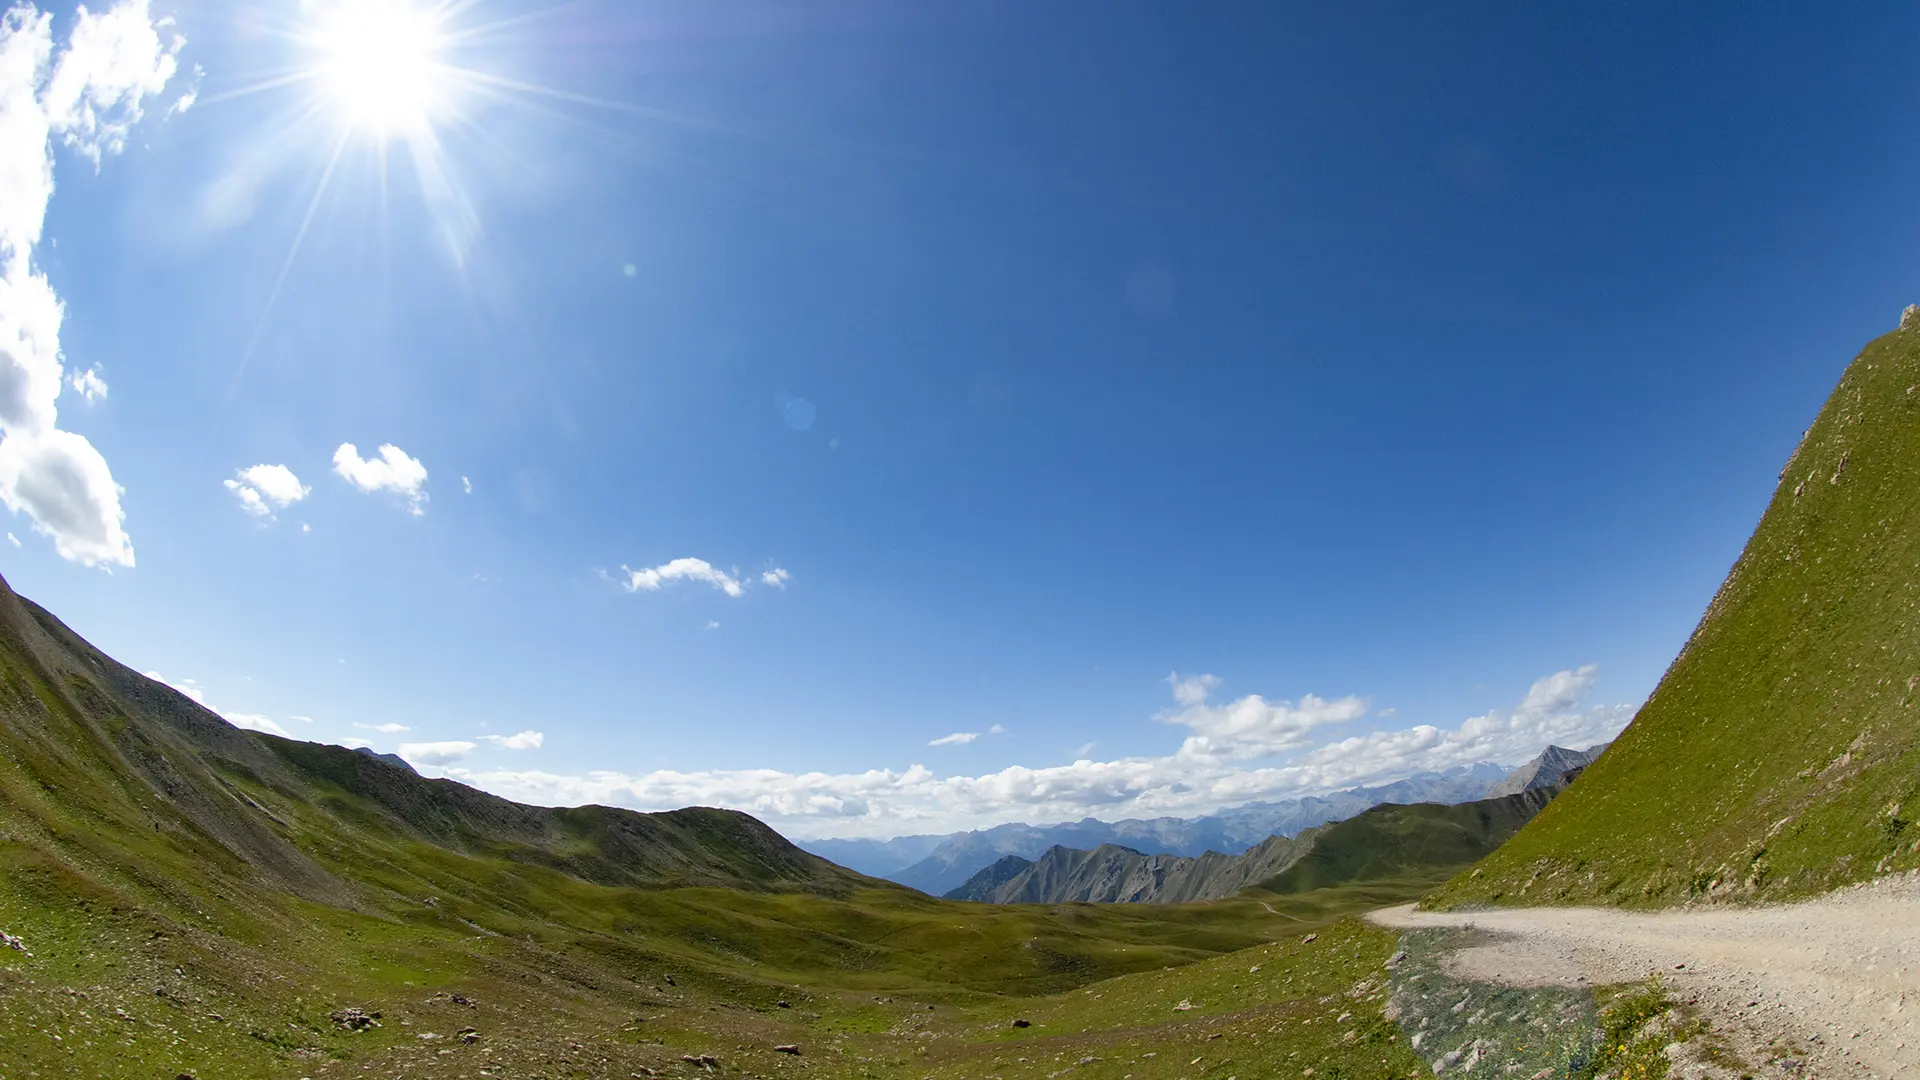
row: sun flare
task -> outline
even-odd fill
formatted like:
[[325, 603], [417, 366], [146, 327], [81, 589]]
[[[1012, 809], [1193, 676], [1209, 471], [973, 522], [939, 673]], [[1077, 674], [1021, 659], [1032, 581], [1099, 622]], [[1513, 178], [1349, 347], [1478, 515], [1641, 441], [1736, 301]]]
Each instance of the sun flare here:
[[404, 0], [341, 0], [328, 8], [315, 25], [310, 41], [319, 56], [316, 73], [345, 122], [355, 129], [382, 138], [420, 134], [430, 127], [436, 113], [445, 108], [451, 73], [439, 59], [447, 41], [436, 15]]

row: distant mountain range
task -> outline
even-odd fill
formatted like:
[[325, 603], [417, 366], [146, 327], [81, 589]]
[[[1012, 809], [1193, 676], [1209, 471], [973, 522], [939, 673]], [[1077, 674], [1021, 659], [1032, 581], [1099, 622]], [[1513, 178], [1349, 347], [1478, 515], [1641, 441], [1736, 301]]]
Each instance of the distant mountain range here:
[[1274, 835], [1237, 856], [1208, 852], [1196, 857], [1147, 854], [1109, 843], [1088, 851], [1056, 846], [1033, 862], [1010, 854], [986, 868], [944, 898], [995, 903], [1175, 903], [1221, 899], [1254, 887], [1276, 893], [1292, 893], [1408, 874], [1432, 874], [1458, 868], [1487, 854], [1532, 818], [1561, 788], [1558, 774], [1541, 774], [1543, 781], [1507, 795], [1457, 804], [1380, 804], [1346, 820], [1312, 827], [1293, 837]]
[[945, 835], [916, 835], [887, 840], [827, 840], [795, 841], [805, 850], [865, 874], [885, 878], [937, 896], [952, 892], [1007, 855], [1034, 861], [1056, 846], [1088, 852], [1108, 844], [1142, 854], [1197, 858], [1207, 854], [1238, 855], [1274, 836], [1293, 836], [1313, 827], [1350, 818], [1380, 804], [1461, 803], [1551, 784], [1561, 771], [1596, 757], [1602, 746], [1583, 751], [1549, 748], [1553, 761], [1538, 758], [1519, 768], [1484, 762], [1440, 772], [1422, 773], [1393, 783], [1280, 802], [1258, 802], [1196, 818], [1127, 819], [1110, 823], [1095, 819], [1041, 826], [1016, 823]]

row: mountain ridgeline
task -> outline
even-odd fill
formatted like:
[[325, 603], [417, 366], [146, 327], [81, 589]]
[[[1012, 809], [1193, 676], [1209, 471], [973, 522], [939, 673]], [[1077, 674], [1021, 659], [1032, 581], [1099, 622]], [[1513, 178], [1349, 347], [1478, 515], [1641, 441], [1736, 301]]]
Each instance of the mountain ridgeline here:
[[1279, 802], [1256, 802], [1196, 818], [1127, 819], [1109, 823], [1093, 818], [1042, 826], [1014, 823], [946, 835], [916, 835], [887, 840], [827, 840], [799, 841], [804, 848], [861, 872], [885, 878], [940, 896], [969, 881], [977, 872], [1009, 854], [1034, 860], [1055, 846], [1089, 849], [1111, 844], [1150, 854], [1199, 856], [1211, 851], [1242, 852], [1273, 835], [1293, 835], [1304, 829], [1343, 819], [1382, 803], [1463, 802], [1487, 797], [1492, 786], [1509, 779], [1509, 767], [1481, 762], [1440, 772], [1423, 773], [1392, 783]]
[[1699, 899], [1762, 900], [1804, 897], [1880, 874], [1920, 868], [1920, 709], [1920, 309], [1908, 308], [1898, 329], [1871, 342], [1852, 363], [1786, 463], [1766, 512], [1694, 631], [1638, 715], [1583, 779], [1481, 866], [1450, 883], [1428, 903], [1604, 903], [1654, 907]]
[[1008, 904], [1080, 902], [1163, 904], [1222, 899], [1252, 888], [1273, 893], [1297, 893], [1360, 882], [1429, 874], [1469, 864], [1491, 852], [1540, 811], [1604, 749], [1604, 745], [1577, 752], [1554, 746], [1495, 785], [1512, 790], [1497, 797], [1462, 803], [1380, 804], [1340, 821], [1311, 827], [1294, 836], [1274, 835], [1236, 856], [1210, 851], [1196, 857], [1151, 854], [1109, 843], [1086, 851], [1056, 845], [1036, 860], [1007, 855], [945, 895], [949, 899]]

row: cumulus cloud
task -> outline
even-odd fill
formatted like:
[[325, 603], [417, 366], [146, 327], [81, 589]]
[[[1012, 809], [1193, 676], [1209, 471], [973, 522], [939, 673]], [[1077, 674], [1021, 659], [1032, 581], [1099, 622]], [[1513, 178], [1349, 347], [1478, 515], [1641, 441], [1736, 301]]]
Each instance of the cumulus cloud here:
[[362, 459], [354, 443], [342, 443], [333, 454], [334, 471], [349, 483], [363, 492], [389, 491], [405, 497], [410, 514], [422, 516], [428, 496], [423, 489], [429, 474], [422, 463], [393, 444], [381, 444], [377, 457]]
[[368, 724], [360, 722], [354, 722], [352, 726], [359, 729], [372, 731], [384, 734], [396, 734], [405, 733], [411, 730], [408, 726], [391, 722], [376, 724]]
[[976, 732], [958, 732], [930, 740], [927, 746], [934, 747], [957, 745], [963, 745], [973, 742], [981, 736]]
[[[1537, 682], [1515, 710], [1470, 718], [1451, 729], [1424, 726], [1311, 744], [1270, 761], [1242, 751], [1188, 753], [1185, 747], [1164, 755], [1101, 761], [1084, 759], [1049, 767], [1014, 766], [977, 776], [940, 776], [924, 765], [850, 773], [796, 773], [773, 769], [658, 771], [637, 775], [608, 770], [569, 775], [541, 771], [445, 769], [444, 774], [508, 797], [548, 805], [609, 804], [650, 811], [704, 804], [739, 808], [798, 835], [890, 835], [957, 830], [1012, 820], [1043, 821], [1201, 814], [1255, 800], [1300, 797], [1491, 759], [1517, 765], [1550, 742], [1578, 747], [1611, 738], [1631, 718], [1632, 706], [1582, 706], [1595, 681], [1590, 666], [1556, 673]], [[1294, 707], [1253, 697], [1217, 707], [1221, 713], [1352, 712], [1310, 696]], [[1274, 744], [1273, 724], [1221, 724], [1210, 738], [1227, 739], [1242, 731], [1258, 749]], [[1174, 716], [1213, 706], [1189, 693]]]
[[6, 533], [6, 538], [11, 545], [17, 548], [22, 546], [20, 540], [10, 531]]
[[259, 464], [237, 471], [235, 477], [223, 481], [224, 486], [236, 496], [243, 510], [250, 514], [270, 521], [275, 518], [274, 509], [287, 507], [305, 498], [312, 489], [302, 484], [294, 473], [284, 465]]
[[466, 475], [461, 475], [460, 480], [464, 494], [471, 494], [473, 490], [472, 484], [470, 480]]
[[412, 764], [419, 766], [445, 766], [461, 760], [475, 749], [476, 744], [471, 741], [448, 741], [413, 743], [402, 743], [398, 749], [398, 754]]
[[677, 558], [659, 566], [636, 570], [623, 565], [620, 569], [628, 576], [623, 585], [628, 592], [658, 591], [667, 583], [677, 581], [689, 581], [706, 584], [718, 589], [730, 597], [740, 597], [744, 591], [744, 584], [738, 577], [715, 567], [703, 559], [693, 558]]
[[988, 730], [988, 734], [997, 735], [1005, 734], [1006, 728], [1000, 724], [996, 723], [989, 726]]
[[1183, 708], [1159, 716], [1163, 722], [1189, 727], [1195, 732], [1182, 745], [1180, 754], [1192, 756], [1216, 756], [1240, 759], [1256, 758], [1307, 746], [1315, 730], [1326, 725], [1349, 722], [1366, 716], [1368, 709], [1365, 699], [1350, 696], [1331, 701], [1307, 694], [1297, 704], [1287, 701], [1270, 702], [1258, 695], [1249, 695], [1220, 706], [1208, 704], [1208, 697], [1221, 681], [1214, 675], [1183, 677], [1175, 674], [1168, 677], [1175, 699]]
[[[165, 19], [153, 20], [147, 0], [123, 0], [100, 14], [76, 7], [65, 43], [55, 45], [52, 16], [24, 3], [0, 14], [0, 504], [29, 518], [34, 530], [50, 538], [61, 557], [90, 566], [135, 565], [117, 485], [104, 458], [86, 438], [58, 428], [57, 398], [66, 382], [59, 336], [65, 306], [33, 260], [54, 188], [55, 140], [96, 166], [122, 149], [127, 133], [142, 118], [145, 99], [160, 93], [177, 69], [176, 55], [184, 42]], [[106, 384], [91, 368], [70, 384], [85, 397], [104, 396]]]
[[791, 578], [791, 574], [783, 568], [776, 567], [761, 573], [761, 579], [764, 584], [772, 587], [784, 589], [786, 584]]
[[83, 398], [89, 405], [105, 399], [109, 393], [109, 387], [96, 364], [83, 371], [76, 372], [68, 377], [67, 385]]
[[517, 750], [539, 749], [543, 745], [544, 734], [538, 731], [526, 730], [509, 736], [487, 735], [480, 738], [504, 749]]

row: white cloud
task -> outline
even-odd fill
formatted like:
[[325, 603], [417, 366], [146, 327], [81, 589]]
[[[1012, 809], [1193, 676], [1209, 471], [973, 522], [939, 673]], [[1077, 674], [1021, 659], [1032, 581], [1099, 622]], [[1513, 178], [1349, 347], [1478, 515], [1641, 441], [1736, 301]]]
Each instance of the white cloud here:
[[1380, 710], [1375, 714], [1377, 718], [1384, 719], [1390, 719], [1397, 715], [1397, 707], [1387, 707]]
[[243, 510], [255, 516], [270, 520], [274, 518], [274, 508], [284, 508], [305, 498], [312, 489], [302, 484], [294, 473], [283, 465], [259, 464], [237, 471], [234, 478], [223, 481], [224, 486], [236, 496]]
[[1206, 674], [1195, 676], [1183, 677], [1176, 673], [1171, 673], [1164, 680], [1170, 684], [1175, 701], [1182, 705], [1197, 705], [1205, 701], [1209, 693], [1221, 682], [1217, 676]]
[[475, 743], [467, 741], [442, 741], [438, 742], [404, 743], [399, 746], [397, 754], [412, 764], [420, 766], [440, 766], [449, 765], [462, 759], [476, 747]]
[[543, 745], [544, 733], [528, 730], [509, 736], [488, 735], [479, 737], [485, 741], [490, 742], [504, 749], [515, 750], [539, 749]]
[[704, 629], [709, 631], [716, 630], [721, 628], [721, 624], [718, 620], [708, 619], [704, 625]]
[[761, 573], [761, 579], [764, 584], [773, 587], [783, 589], [791, 578], [791, 574], [783, 568], [776, 567]]
[[427, 496], [423, 489], [429, 474], [422, 463], [391, 443], [379, 446], [378, 457], [365, 459], [360, 457], [354, 443], [342, 443], [333, 456], [334, 472], [363, 492], [391, 491], [407, 498], [409, 512], [416, 516], [423, 514]]
[[1097, 744], [1093, 741], [1089, 741], [1081, 745], [1076, 752], [1076, 758], [1083, 758], [1090, 754]]
[[[184, 679], [177, 683], [166, 679], [159, 671], [144, 671], [146, 677], [162, 683], [181, 693], [199, 705], [239, 728], [267, 733], [290, 738], [286, 730], [269, 717], [255, 713], [229, 712], [216, 708], [207, 701], [203, 688], [193, 679]], [[292, 717], [298, 720], [308, 720], [303, 717]]]
[[89, 404], [103, 400], [109, 395], [109, 388], [97, 364], [83, 371], [76, 372], [68, 377], [67, 384]]
[[964, 745], [972, 742], [980, 737], [978, 732], [957, 732], [948, 735], [930, 740], [927, 746], [934, 747], [957, 745]]
[[1313, 731], [1323, 726], [1357, 720], [1368, 714], [1366, 700], [1350, 696], [1331, 701], [1306, 694], [1297, 705], [1288, 701], [1270, 702], [1258, 695], [1250, 695], [1221, 706], [1208, 705], [1207, 698], [1221, 681], [1214, 675], [1184, 677], [1175, 674], [1167, 677], [1175, 698], [1184, 708], [1158, 717], [1164, 722], [1189, 727], [1195, 732], [1183, 744], [1179, 753], [1192, 756], [1218, 756], [1239, 759], [1256, 758], [1307, 746]]
[[291, 737], [287, 731], [268, 717], [259, 714], [237, 713], [222, 713], [222, 717], [235, 726], [245, 729], [286, 737]]
[[[125, 530], [119, 488], [105, 459], [85, 437], [58, 429], [57, 399], [65, 381], [59, 335], [65, 308], [46, 276], [32, 265], [54, 187], [55, 138], [95, 166], [121, 149], [128, 132], [141, 118], [145, 99], [160, 92], [176, 71], [176, 54], [184, 42], [177, 34], [160, 35], [171, 23], [152, 19], [147, 0], [123, 0], [100, 14], [76, 6], [65, 43], [55, 46], [52, 16], [23, 3], [0, 14], [0, 504], [26, 516], [62, 557], [90, 566], [134, 566], [134, 551]], [[75, 378], [76, 389], [88, 395], [84, 374]], [[106, 385], [93, 373], [102, 395]]]
[[635, 570], [624, 565], [620, 568], [627, 576], [624, 586], [628, 592], [657, 591], [667, 582], [684, 580], [708, 584], [731, 597], [740, 597], [744, 591], [744, 585], [739, 578], [715, 567], [703, 559], [693, 558], [678, 558], [656, 567]]
[[988, 734], [997, 735], [1006, 734], [1006, 728], [1002, 725], [997, 723], [992, 725], [988, 729]]
[[354, 722], [352, 726], [359, 729], [372, 731], [384, 734], [394, 734], [405, 733], [411, 730], [408, 726], [392, 722], [376, 724], [368, 724], [360, 722]]
[[470, 479], [467, 476], [463, 475], [460, 478], [464, 494], [471, 494], [473, 489]]
[[[700, 804], [739, 808], [799, 835], [895, 835], [956, 830], [1012, 820], [1043, 821], [1201, 814], [1254, 800], [1300, 797], [1488, 759], [1518, 764], [1550, 742], [1581, 747], [1613, 736], [1633, 713], [1628, 706], [1584, 707], [1579, 703], [1594, 683], [1593, 667], [1556, 673], [1536, 683], [1516, 710], [1467, 719], [1451, 731], [1425, 726], [1306, 746], [1276, 764], [1258, 764], [1242, 753], [1171, 754], [1033, 768], [1016, 765], [978, 776], [939, 776], [923, 765], [852, 773], [795, 773], [772, 769], [657, 771], [636, 776], [606, 769], [571, 776], [540, 771], [445, 769], [444, 774], [518, 800], [551, 805], [610, 804], [651, 811]], [[1223, 714], [1251, 700], [1254, 714], [1282, 709], [1257, 697], [1218, 707]], [[1256, 747], [1272, 744], [1270, 727], [1257, 724], [1251, 733]], [[1188, 694], [1187, 708], [1211, 708]], [[1322, 699], [1307, 697], [1292, 712]]]
[[21, 547], [21, 541], [10, 531], [6, 533], [6, 539], [16, 548]]
[[312, 717], [300, 715], [289, 715], [288, 719], [302, 723], [310, 724], [314, 722]]

